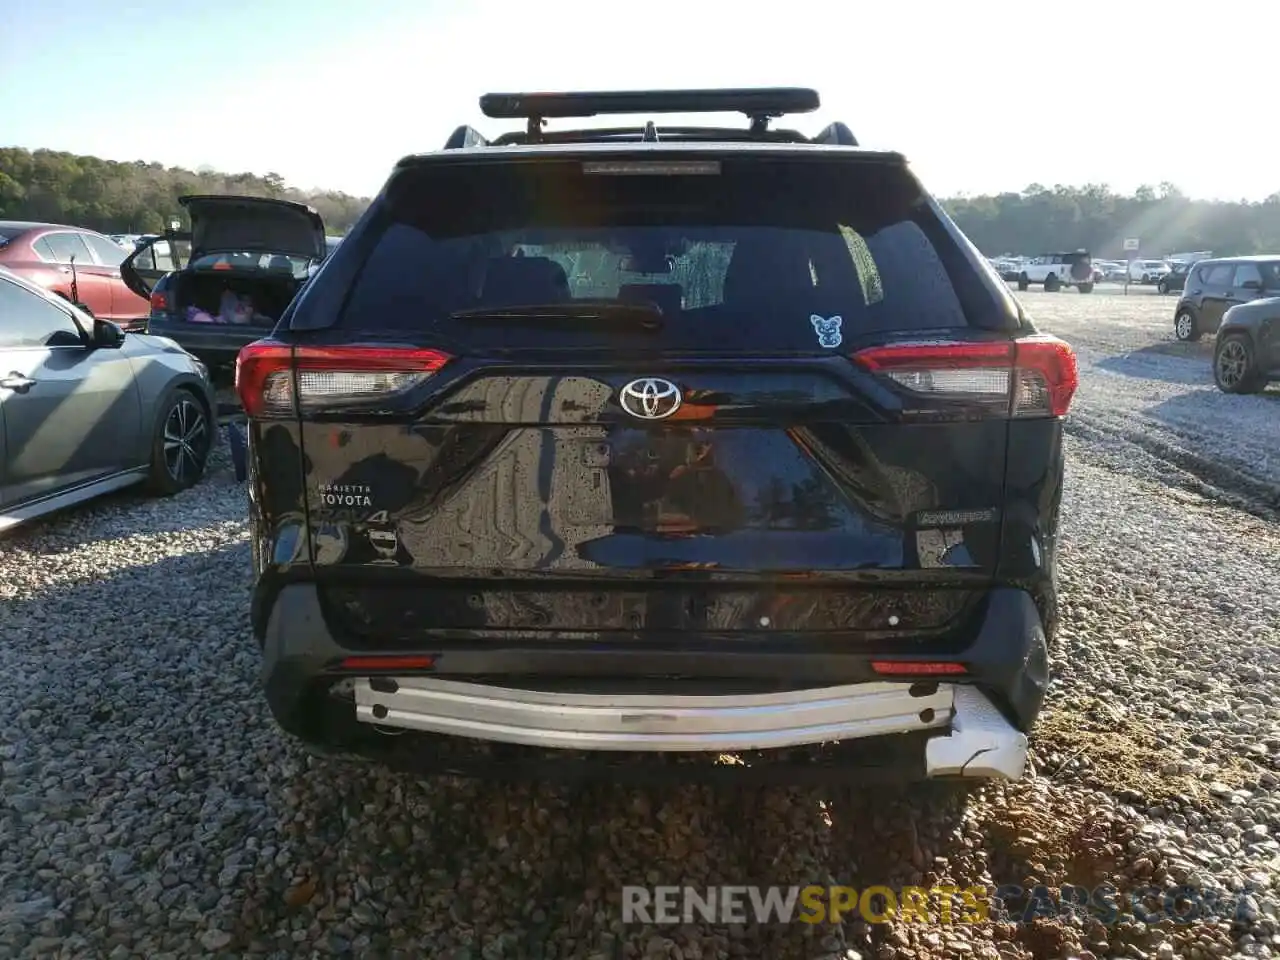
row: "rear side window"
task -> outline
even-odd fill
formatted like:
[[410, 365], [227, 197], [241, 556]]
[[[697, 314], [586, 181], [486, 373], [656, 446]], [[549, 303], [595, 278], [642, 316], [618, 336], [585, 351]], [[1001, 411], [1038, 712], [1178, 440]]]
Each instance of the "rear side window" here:
[[[450, 316], [458, 311], [590, 301], [652, 303], [664, 312], [662, 342], [704, 349], [744, 348], [819, 350], [821, 328], [830, 347], [832, 317], [838, 317], [841, 342], [863, 335], [936, 330], [1007, 322], [984, 274], [968, 262], [903, 165], [883, 161], [746, 158], [721, 159], [718, 173], [646, 175], [585, 173], [582, 160], [541, 159], [531, 162], [444, 163], [404, 171], [388, 186], [377, 236], [339, 315], [339, 326], [354, 331], [440, 334], [509, 344], [548, 340], [549, 331], [498, 330]], [[605, 331], [582, 329], [569, 335], [598, 341]]]
[[1263, 276], [1258, 264], [1252, 263], [1243, 263], [1236, 267], [1233, 279], [1233, 286], [1238, 287], [1243, 287], [1246, 282], [1252, 282], [1261, 287], [1263, 280]]
[[1233, 264], [1217, 264], [1201, 268], [1201, 282], [1209, 285], [1222, 286], [1229, 285], [1233, 271]]
[[77, 263], [90, 264], [94, 262], [87, 246], [79, 234], [68, 232], [49, 233], [36, 244], [37, 250], [44, 256], [57, 263], [70, 263], [74, 259]]
[[128, 255], [128, 251], [123, 247], [107, 238], [91, 234], [85, 234], [81, 237], [91, 249], [101, 264], [112, 267], [118, 267]]

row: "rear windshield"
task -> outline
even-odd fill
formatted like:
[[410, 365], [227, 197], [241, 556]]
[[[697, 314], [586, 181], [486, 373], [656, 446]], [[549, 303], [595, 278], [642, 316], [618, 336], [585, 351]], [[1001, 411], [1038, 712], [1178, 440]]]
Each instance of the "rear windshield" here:
[[305, 277], [311, 264], [308, 258], [248, 251], [243, 252], [224, 252], [203, 255], [192, 260], [188, 266], [193, 269], [198, 270], [269, 272], [297, 277]]
[[[344, 329], [491, 338], [509, 344], [540, 335], [522, 328], [482, 334], [476, 322], [452, 313], [593, 300], [650, 303], [662, 309], [662, 342], [709, 349], [734, 344], [771, 349], [822, 350], [855, 337], [893, 331], [925, 331], [1005, 322], [985, 277], [966, 259], [903, 165], [876, 160], [788, 160], [757, 156], [718, 160], [718, 172], [649, 175], [589, 174], [580, 160], [461, 164], [442, 164], [404, 171], [387, 187], [383, 215], [369, 224], [378, 234], [369, 251], [338, 321]], [[590, 339], [592, 329], [574, 332]]]

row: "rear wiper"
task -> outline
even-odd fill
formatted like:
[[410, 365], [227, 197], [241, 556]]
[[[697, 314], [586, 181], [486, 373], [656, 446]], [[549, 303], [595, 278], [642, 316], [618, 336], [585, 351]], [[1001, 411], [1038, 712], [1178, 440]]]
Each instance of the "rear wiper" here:
[[665, 315], [655, 303], [621, 303], [611, 300], [576, 300], [571, 302], [514, 305], [499, 307], [483, 307], [458, 310], [450, 314], [450, 319], [502, 323], [533, 323], [539, 325], [563, 325], [578, 326], [584, 322], [597, 321], [634, 324], [649, 329], [659, 329]]

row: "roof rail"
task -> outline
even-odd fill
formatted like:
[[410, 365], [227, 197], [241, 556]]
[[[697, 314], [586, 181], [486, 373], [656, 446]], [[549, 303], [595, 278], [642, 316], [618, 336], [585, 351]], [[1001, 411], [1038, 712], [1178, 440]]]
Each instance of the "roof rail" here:
[[473, 128], [467, 125], [463, 125], [456, 128], [446, 142], [444, 149], [458, 149], [479, 146], [488, 146], [488, 141]]
[[487, 93], [480, 98], [481, 111], [488, 117], [498, 119], [525, 119], [530, 140], [538, 137], [547, 118], [592, 117], [604, 114], [669, 113], [743, 113], [750, 119], [752, 132], [765, 132], [771, 119], [794, 113], [806, 113], [818, 109], [820, 102], [817, 91], [806, 88], [739, 88], [593, 92], [534, 93]]
[[812, 142], [816, 143], [858, 147], [858, 142], [849, 127], [843, 123], [838, 121], [832, 123], [813, 138]]

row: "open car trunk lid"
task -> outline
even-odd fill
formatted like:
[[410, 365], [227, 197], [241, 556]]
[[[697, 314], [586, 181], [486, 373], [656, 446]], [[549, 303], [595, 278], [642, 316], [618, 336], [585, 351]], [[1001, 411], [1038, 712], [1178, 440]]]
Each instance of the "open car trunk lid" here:
[[306, 294], [343, 307], [330, 324], [295, 312], [292, 329], [242, 353], [236, 384], [265, 444], [287, 433], [270, 418], [296, 422], [307, 531], [291, 543], [309, 556], [331, 624], [352, 643], [413, 643], [460, 633], [555, 642], [570, 636], [645, 643], [693, 632], [705, 639], [784, 634], [843, 642], [860, 637], [944, 637], [969, 615], [997, 574], [1003, 548], [1009, 431], [1027, 406], [1031, 417], [1016, 424], [1053, 442], [1064, 361], [1051, 342], [1023, 343], [1017, 307], [896, 156], [714, 155], [697, 173], [670, 162], [661, 173], [593, 173], [589, 161], [561, 156], [521, 162], [437, 160], [403, 168]]
[[210, 253], [229, 251], [277, 254], [320, 260], [326, 255], [324, 224], [318, 212], [306, 204], [269, 198], [209, 195], [189, 195], [179, 198], [179, 203], [188, 211], [191, 225], [193, 260]]

